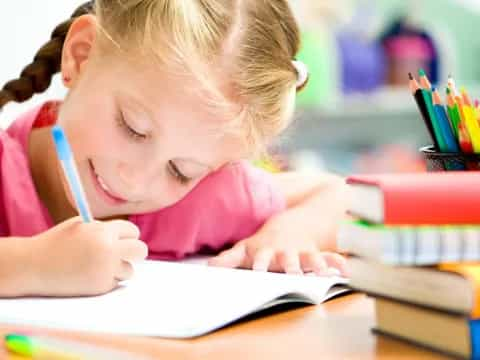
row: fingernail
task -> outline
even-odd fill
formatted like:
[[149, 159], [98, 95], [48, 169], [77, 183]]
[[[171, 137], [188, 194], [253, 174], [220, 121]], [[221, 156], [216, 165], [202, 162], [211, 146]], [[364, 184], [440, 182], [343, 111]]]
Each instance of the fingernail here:
[[267, 269], [265, 267], [255, 266], [253, 267], [252, 268], [253, 271], [262, 272], [267, 272]]
[[294, 269], [296, 270], [286, 270], [286, 273], [292, 275], [303, 275], [304, 273], [303, 271], [299, 269]]
[[339, 269], [335, 268], [328, 268], [327, 270], [327, 274], [330, 276], [341, 276], [341, 271]]

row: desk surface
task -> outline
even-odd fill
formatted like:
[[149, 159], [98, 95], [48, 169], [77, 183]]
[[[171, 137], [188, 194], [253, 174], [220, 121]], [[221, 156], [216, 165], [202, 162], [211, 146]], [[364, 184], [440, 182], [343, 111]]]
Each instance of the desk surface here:
[[[45, 334], [59, 335], [64, 338], [74, 339], [113, 347], [156, 359], [258, 359], [266, 360], [295, 359], [414, 359], [430, 360], [446, 358], [433, 353], [386, 338], [374, 336], [370, 330], [374, 320], [374, 309], [372, 300], [363, 295], [355, 294], [338, 298], [320, 306], [312, 306], [280, 313], [238, 324], [198, 339], [186, 341], [101, 335], [91, 335], [46, 331]], [[15, 330], [11, 327], [0, 326], [0, 334]], [[7, 358], [0, 349], [0, 358]], [[10, 357], [11, 360], [18, 358]]]

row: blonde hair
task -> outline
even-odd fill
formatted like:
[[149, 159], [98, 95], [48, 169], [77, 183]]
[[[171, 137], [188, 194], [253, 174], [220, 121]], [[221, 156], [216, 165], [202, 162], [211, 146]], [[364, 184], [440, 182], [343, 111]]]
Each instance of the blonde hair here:
[[298, 75], [293, 62], [299, 49], [300, 41], [299, 30], [287, 0], [95, 0], [80, 6], [68, 21], [61, 24], [53, 31], [51, 40], [38, 51], [33, 62], [22, 71], [20, 78], [7, 83], [0, 92], [0, 108], [10, 101], [22, 102], [47, 89], [54, 74], [60, 71], [62, 48], [70, 26], [77, 17], [87, 14], [95, 14], [98, 20], [100, 38], [109, 41], [100, 41], [101, 45], [109, 43], [128, 53], [136, 54], [140, 51], [144, 58], [154, 58], [165, 64], [172, 63], [182, 66], [196, 76], [214, 93], [220, 94], [199, 66], [223, 64], [235, 92], [235, 97], [243, 106], [242, 116], [238, 116], [236, 126], [240, 125], [251, 148], [258, 150], [287, 127], [292, 119]]

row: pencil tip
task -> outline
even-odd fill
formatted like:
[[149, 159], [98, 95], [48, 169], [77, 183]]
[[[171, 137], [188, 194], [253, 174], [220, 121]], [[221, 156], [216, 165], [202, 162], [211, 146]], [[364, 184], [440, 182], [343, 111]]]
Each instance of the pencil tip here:
[[409, 72], [408, 75], [410, 80], [414, 80], [414, 78], [411, 72]]
[[424, 70], [425, 69], [420, 68], [419, 71], [419, 76], [421, 77], [426, 76], [426, 74]]

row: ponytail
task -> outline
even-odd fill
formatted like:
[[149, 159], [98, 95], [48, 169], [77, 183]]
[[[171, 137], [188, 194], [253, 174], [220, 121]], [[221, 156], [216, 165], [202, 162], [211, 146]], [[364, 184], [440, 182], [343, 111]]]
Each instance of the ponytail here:
[[30, 99], [34, 94], [44, 92], [49, 88], [53, 76], [61, 70], [61, 62], [63, 45], [71, 25], [77, 17], [94, 12], [94, 1], [89, 1], [78, 8], [73, 14], [70, 19], [60, 24], [54, 29], [49, 42], [42, 46], [35, 56], [33, 62], [26, 66], [21, 73], [19, 78], [7, 82], [0, 91], [0, 110], [8, 103], [12, 101], [17, 102], [23, 102]]

